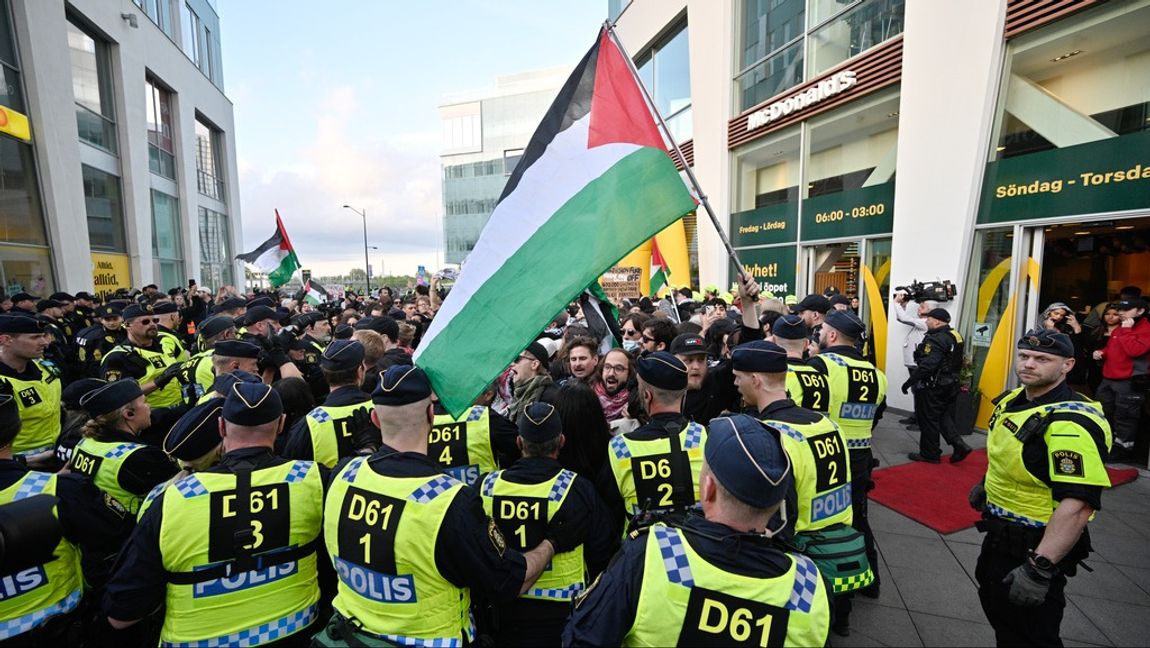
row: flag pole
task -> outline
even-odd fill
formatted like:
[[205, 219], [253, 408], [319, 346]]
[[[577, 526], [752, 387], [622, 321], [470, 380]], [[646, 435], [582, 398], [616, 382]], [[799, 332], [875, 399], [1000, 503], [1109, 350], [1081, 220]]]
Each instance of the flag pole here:
[[628, 67], [640, 88], [662, 131], [670, 143], [675, 157], [682, 166], [689, 180], [712, 223], [740, 277], [744, 276], [743, 267], [737, 255], [698, 181], [674, 137], [668, 127], [652, 97], [642, 81], [631, 57], [619, 39], [613, 24], [610, 20], [605, 20], [604, 28], [613, 42], [619, 49], [627, 63]]

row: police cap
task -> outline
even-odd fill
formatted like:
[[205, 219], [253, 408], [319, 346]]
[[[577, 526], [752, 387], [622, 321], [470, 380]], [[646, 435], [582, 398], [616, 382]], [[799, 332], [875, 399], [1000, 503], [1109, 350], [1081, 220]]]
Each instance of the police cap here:
[[232, 318], [226, 316], [216, 315], [203, 320], [198, 327], [198, 332], [202, 338], [211, 338], [215, 337], [229, 329], [235, 329], [235, 324]]
[[6, 315], [0, 315], [0, 334], [36, 334], [43, 333], [45, 326], [43, 322], [31, 316], [26, 315], [8, 314]]
[[279, 306], [274, 309], [275, 314], [273, 318], [282, 326], [286, 326], [291, 322], [292, 316], [291, 311], [285, 307]]
[[24, 292], [20, 292], [11, 296], [11, 301], [14, 303], [19, 303], [25, 301], [35, 301], [38, 299], [36, 297], [28, 293]]
[[153, 312], [158, 315], [163, 314], [169, 314], [178, 312], [179, 308], [177, 304], [169, 301], [170, 302], [164, 302], [156, 303], [153, 307]]
[[278, 322], [279, 317], [274, 309], [265, 305], [257, 305], [248, 309], [242, 319], [244, 326], [251, 326], [259, 322], [266, 320], [277, 320]]
[[63, 303], [54, 299], [42, 299], [37, 302], [36, 307], [37, 312], [40, 313], [50, 308], [60, 308], [64, 306]]
[[258, 345], [242, 340], [222, 340], [213, 345], [214, 355], [222, 357], [245, 358], [255, 359], [259, 357], [261, 349]]
[[19, 428], [21, 424], [21, 420], [17, 403], [13, 396], [5, 394], [0, 394], [0, 431], [6, 431]]
[[749, 415], [738, 414], [711, 420], [708, 426], [708, 437], [704, 445], [704, 456], [712, 474], [725, 489], [741, 502], [757, 509], [766, 509], [783, 500], [793, 480], [790, 461], [782, 447], [777, 431]]
[[97, 298], [91, 294], [85, 291], [79, 291], [74, 295], [74, 300], [78, 300], [83, 299], [91, 301], [95, 301]]
[[215, 397], [188, 410], [173, 426], [163, 441], [163, 449], [169, 456], [186, 461], [191, 461], [202, 457], [220, 444], [219, 422], [226, 399], [222, 397]]
[[828, 301], [832, 307], [839, 305], [845, 305], [849, 307], [851, 303], [851, 299], [845, 295], [837, 293], [830, 297]]
[[365, 329], [374, 331], [390, 339], [393, 343], [397, 341], [399, 336], [399, 326], [398, 321], [391, 317], [387, 316], [381, 316], [377, 317], [369, 317], [359, 320], [354, 327], [357, 331]]
[[139, 398], [143, 393], [138, 383], [132, 379], [123, 379], [107, 383], [88, 392], [79, 399], [79, 405], [93, 417], [98, 417], [115, 411]]
[[810, 332], [809, 328], [800, 316], [791, 314], [781, 316], [774, 321], [771, 326], [771, 334], [775, 337], [783, 339], [794, 340], [806, 339], [810, 336]]
[[1075, 356], [1073, 343], [1067, 334], [1043, 328], [1041, 329], [1032, 329], [1022, 336], [1017, 345], [1017, 349], [1046, 353], [1058, 356], [1071, 358]]
[[98, 319], [110, 319], [122, 317], [122, 308], [116, 304], [106, 304], [95, 309], [95, 314]]
[[153, 308], [149, 305], [131, 304], [124, 308], [121, 315], [125, 320], [130, 320], [139, 317], [153, 315]]
[[332, 335], [333, 339], [350, 339], [354, 333], [354, 330], [352, 326], [345, 324], [339, 324], [334, 328]]
[[685, 364], [674, 355], [664, 351], [658, 351], [646, 355], [640, 358], [637, 364], [637, 374], [645, 382], [657, 388], [672, 391], [677, 391], [686, 389], [688, 382], [687, 370]]
[[787, 371], [787, 352], [773, 342], [758, 340], [737, 345], [731, 354], [733, 368], [740, 371], [762, 373], [782, 373]]
[[329, 371], [346, 371], [355, 369], [361, 365], [365, 356], [365, 349], [362, 343], [356, 340], [335, 340], [324, 350], [319, 363], [322, 369]]
[[49, 299], [61, 302], [74, 302], [76, 298], [70, 294], [66, 292], [57, 292], [50, 295]]
[[560, 416], [555, 407], [548, 403], [540, 401], [527, 407], [524, 411], [524, 415], [519, 418], [517, 422], [519, 436], [526, 441], [534, 443], [544, 443], [559, 437], [562, 432], [562, 424]]
[[324, 316], [320, 312], [311, 311], [313, 312], [304, 313], [297, 315], [292, 319], [292, 324], [300, 328], [306, 328], [312, 326], [317, 323], [324, 320]]
[[809, 295], [792, 307], [793, 312], [798, 313], [809, 310], [825, 314], [831, 310], [831, 304], [829, 299], [822, 295], [813, 294]]
[[246, 307], [247, 303], [244, 299], [237, 297], [230, 297], [212, 307], [212, 313], [214, 314]]
[[827, 314], [824, 319], [825, 325], [836, 330], [846, 337], [856, 340], [862, 338], [865, 332], [865, 326], [861, 320], [857, 315], [850, 311], [835, 310]]
[[259, 426], [278, 420], [283, 413], [283, 407], [279, 395], [271, 386], [259, 383], [236, 381], [228, 391], [221, 415], [225, 421], [241, 426]]
[[61, 400], [65, 407], [69, 409], [79, 409], [81, 398], [87, 393], [107, 384], [107, 381], [96, 378], [84, 378], [75, 381], [64, 387], [61, 393]]
[[247, 307], [250, 309], [259, 306], [264, 306], [275, 309], [276, 303], [271, 297], [264, 295], [254, 297], [246, 302]]
[[240, 370], [236, 370], [228, 373], [221, 374], [214, 379], [211, 390], [217, 394], [226, 395], [230, 390], [232, 386], [238, 382], [257, 383], [263, 382], [260, 377], [248, 372]]
[[928, 312], [926, 316], [943, 322], [948, 323], [951, 321], [951, 314], [943, 308], [934, 308]]
[[391, 406], [396, 407], [418, 402], [431, 397], [431, 385], [425, 373], [420, 368], [410, 365], [395, 365], [380, 373], [380, 381], [372, 394], [373, 403], [377, 405]]
[[681, 334], [674, 338], [670, 348], [670, 352], [675, 355], [688, 355], [707, 354], [706, 345], [703, 337], [695, 334]]

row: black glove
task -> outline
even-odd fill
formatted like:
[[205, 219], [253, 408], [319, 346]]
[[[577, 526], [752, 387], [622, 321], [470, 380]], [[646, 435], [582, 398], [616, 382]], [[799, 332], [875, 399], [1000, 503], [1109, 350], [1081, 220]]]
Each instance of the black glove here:
[[915, 382], [912, 378], [908, 378], [901, 386], [901, 390], [903, 394], [907, 394]]
[[1012, 604], [1025, 607], [1031, 607], [1040, 605], [1045, 601], [1052, 578], [1057, 573], [1055, 568], [1044, 570], [1039, 568], [1029, 559], [1006, 575], [1002, 582], [1009, 586], [1008, 599]]
[[177, 363], [168, 366], [158, 375], [153, 378], [154, 383], [158, 389], [163, 389], [182, 372], [182, 363]]
[[280, 330], [272, 339], [273, 346], [281, 350], [286, 351], [290, 350], [296, 339], [293, 330], [286, 327]]
[[553, 546], [556, 553], [563, 553], [572, 551], [582, 544], [587, 535], [586, 525], [588, 520], [586, 516], [577, 516], [575, 520], [568, 519], [564, 516], [552, 519], [548, 527], [546, 538]]
[[353, 447], [357, 454], [371, 454], [378, 450], [382, 442], [380, 429], [371, 421], [370, 410], [366, 409], [356, 409], [352, 415], [349, 424], [351, 430], [352, 442]]
[[971, 507], [975, 510], [981, 512], [986, 508], [987, 496], [983, 482], [979, 482], [972, 487], [968, 495], [968, 501]]
[[120, 353], [119, 365], [124, 375], [131, 378], [140, 379], [144, 377], [152, 367], [150, 363], [138, 353], [131, 352]]

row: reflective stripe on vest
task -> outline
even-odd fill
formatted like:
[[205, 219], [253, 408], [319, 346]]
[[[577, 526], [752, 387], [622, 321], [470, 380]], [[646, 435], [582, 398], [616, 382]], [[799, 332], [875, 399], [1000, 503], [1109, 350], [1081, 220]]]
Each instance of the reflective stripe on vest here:
[[461, 646], [465, 634], [469, 642], [476, 636], [469, 612], [470, 592], [451, 583], [439, 573], [435, 560], [435, 547], [445, 515], [465, 484], [445, 474], [428, 477], [394, 477], [377, 474], [365, 458], [353, 458], [331, 481], [325, 505], [324, 539], [338, 576], [338, 590], [332, 606], [346, 618], [355, 619], [366, 632], [403, 645]]
[[[635, 440], [628, 433], [611, 438], [609, 448], [610, 465], [626, 510], [633, 513], [649, 505], [649, 510], [657, 511], [696, 505], [698, 501], [699, 476], [703, 460], [703, 448], [707, 435], [705, 426], [691, 421], [680, 432], [678, 442], [680, 450], [679, 456], [672, 456], [671, 440], [665, 436], [650, 440]], [[676, 474], [677, 470], [688, 470], [692, 492], [678, 493], [673, 489], [677, 479], [685, 483], [688, 478]]]
[[[321, 532], [323, 485], [319, 467], [311, 461], [293, 461], [244, 473], [200, 472], [176, 481], [164, 491], [159, 544], [164, 569], [171, 574], [166, 589], [166, 611], [160, 640], [166, 645], [197, 646], [253, 645], [287, 636], [304, 628], [314, 620], [319, 596], [316, 552], [276, 564], [275, 554], [314, 542]], [[238, 564], [242, 566], [221, 576], [193, 582], [172, 577]], [[251, 568], [241, 563], [243, 550], [250, 551], [255, 564], [266, 558], [269, 565]]]
[[852, 524], [853, 518], [848, 450], [838, 426], [826, 417], [820, 417], [819, 421], [806, 424], [791, 423], [767, 419], [763, 422], [781, 431], [782, 446], [791, 459], [798, 507], [798, 514], [795, 520], [795, 532], [814, 531], [837, 523]]
[[372, 400], [368, 399], [362, 402], [339, 406], [323, 406], [317, 407], [307, 414], [305, 418], [312, 447], [314, 460], [329, 469], [335, 466], [340, 458], [355, 455], [352, 443], [352, 430], [351, 426], [352, 416], [358, 409], [368, 412], [374, 408]]
[[647, 534], [642, 582], [633, 626], [623, 640], [623, 646], [704, 645], [825, 645], [830, 619], [830, 610], [825, 584], [812, 560], [799, 554], [787, 554], [792, 564], [785, 573], [773, 578], [750, 577], [722, 570], [700, 556], [683, 536], [685, 532], [656, 523]]
[[[848, 447], [862, 448], [870, 446], [871, 430], [878, 404], [883, 402], [887, 389], [887, 379], [884, 373], [869, 362], [858, 360], [833, 353], [826, 353], [817, 356], [824, 359], [830, 391], [829, 418], [839, 426], [847, 442], [856, 441]], [[859, 442], [866, 441], [865, 447]]]
[[482, 406], [474, 406], [457, 419], [445, 414], [435, 416], [429, 438], [427, 456], [444, 467], [444, 471], [458, 480], [468, 484], [475, 484], [480, 474], [489, 473], [497, 468], [491, 442], [489, 409]]
[[[135, 353], [147, 361], [148, 367], [143, 377], [137, 379], [140, 385], [144, 385], [158, 377], [169, 365], [180, 364], [180, 360], [172, 357], [165, 352], [162, 344], [159, 345], [161, 351], [155, 351], [137, 346], [125, 341], [110, 351], [105, 357], [103, 363], [107, 364], [109, 358], [118, 353]], [[183, 397], [179, 382], [174, 380], [161, 389], [157, 389], [149, 393], [145, 397], [150, 406], [156, 408], [171, 407], [181, 404]], [[119, 378], [120, 376], [104, 375], [106, 379], [111, 380]]]
[[[83, 586], [79, 550], [62, 536], [53, 552], [54, 560], [26, 568], [0, 579], [0, 640], [12, 638], [30, 631], [53, 617], [76, 609], [80, 600]], [[52, 496], [56, 494], [57, 479], [55, 474], [30, 471], [0, 493], [0, 506], [42, 494]], [[58, 518], [58, 507], [53, 507], [53, 514]]]
[[[482, 483], [481, 492], [485, 512], [492, 518], [512, 546], [519, 551], [526, 551], [538, 545], [545, 537], [548, 525], [561, 508], [576, 476], [574, 472], [562, 468], [552, 479], [535, 484], [522, 484], [503, 479], [503, 471], [497, 471], [486, 476]], [[570, 601], [584, 588], [585, 576], [582, 543], [572, 551], [556, 554], [534, 585], [521, 597], [547, 600]]]
[[144, 497], [127, 491], [120, 485], [119, 476], [120, 471], [130, 455], [145, 448], [144, 444], [120, 442], [104, 442], [91, 437], [84, 437], [74, 448], [70, 462], [71, 470], [85, 475], [90, 478], [97, 488], [111, 496], [133, 515], [137, 514]]
[[12, 396], [16, 402], [22, 427], [11, 445], [14, 454], [25, 454], [36, 449], [53, 447], [61, 429], [60, 410], [62, 385], [55, 372], [38, 360], [32, 360], [39, 372], [40, 377], [34, 381], [6, 375], [0, 377], [0, 381], [9, 383]]

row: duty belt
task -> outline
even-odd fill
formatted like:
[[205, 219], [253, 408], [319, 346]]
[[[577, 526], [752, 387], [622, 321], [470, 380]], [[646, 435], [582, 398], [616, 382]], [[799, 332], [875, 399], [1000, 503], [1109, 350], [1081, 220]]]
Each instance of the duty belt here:
[[866, 449], [871, 447], [872, 443], [872, 438], [866, 438], [864, 439], [846, 439], [846, 444], [848, 449]]

